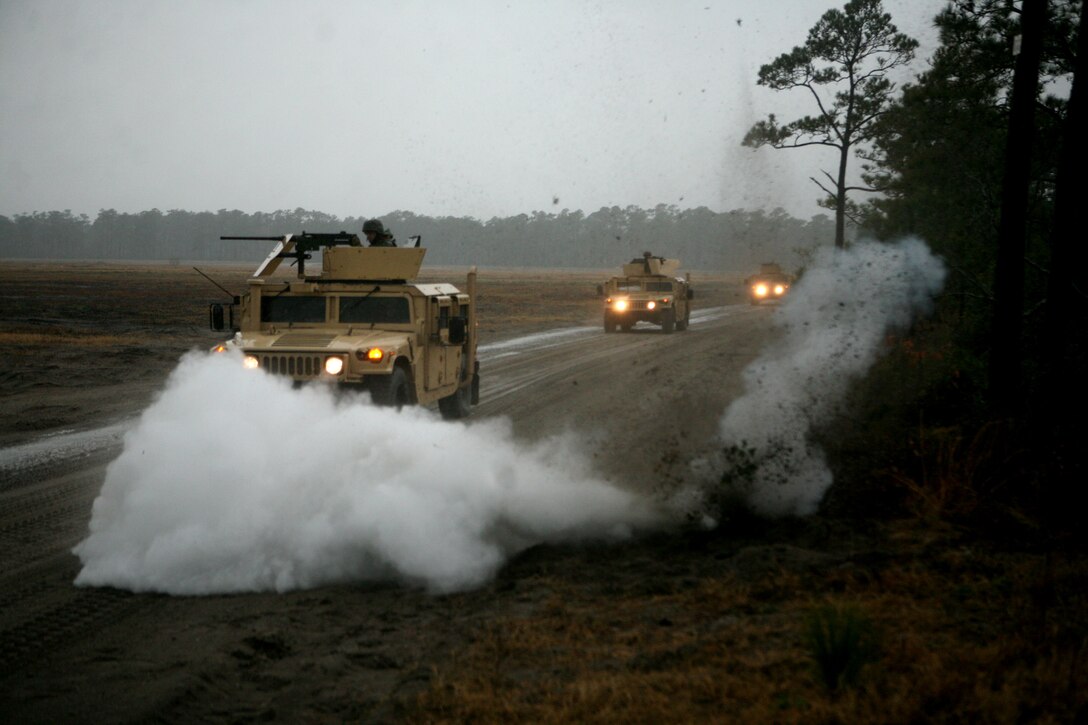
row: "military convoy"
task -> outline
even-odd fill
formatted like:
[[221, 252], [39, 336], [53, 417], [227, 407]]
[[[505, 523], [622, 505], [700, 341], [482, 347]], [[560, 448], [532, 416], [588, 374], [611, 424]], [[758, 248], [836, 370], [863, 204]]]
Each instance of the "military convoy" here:
[[636, 258], [622, 266], [622, 276], [614, 276], [598, 288], [598, 296], [603, 297], [605, 305], [603, 323], [606, 334], [618, 330], [629, 331], [638, 321], [645, 321], [660, 326], [664, 334], [686, 330], [690, 324], [691, 302], [694, 296], [690, 281], [690, 272], [683, 278], [676, 276], [680, 265], [679, 260], [655, 256], [646, 251], [642, 258]]
[[745, 286], [747, 290], [750, 304], [757, 305], [767, 302], [775, 302], [784, 298], [795, 281], [795, 277], [783, 271], [777, 263], [762, 263], [758, 273], [745, 278]]
[[[416, 247], [364, 247], [356, 234], [317, 234], [304, 232], [277, 237], [222, 237], [226, 239], [262, 239], [276, 242], [273, 250], [248, 281], [248, 291], [227, 304], [213, 303], [209, 309], [212, 330], [233, 330], [235, 336], [214, 348], [216, 352], [239, 350], [244, 367], [291, 379], [297, 383], [318, 382], [368, 391], [376, 404], [391, 406], [437, 403], [444, 418], [465, 418], [479, 399], [479, 366], [477, 355], [475, 267], [468, 272], [465, 291], [447, 283], [414, 282], [427, 249]], [[293, 259], [298, 269], [296, 279], [272, 276], [284, 259]], [[320, 254], [321, 267], [311, 273], [305, 262]]]
[[[248, 280], [248, 290], [228, 303], [211, 303], [209, 311], [211, 329], [232, 331], [234, 336], [213, 348], [213, 352], [238, 351], [243, 367], [290, 379], [297, 384], [318, 383], [368, 391], [376, 404], [390, 406], [436, 403], [444, 418], [467, 418], [472, 405], [479, 403], [480, 367], [477, 357], [476, 268], [469, 270], [464, 291], [448, 283], [415, 282], [426, 252], [417, 239], [413, 247], [364, 245], [356, 234], [301, 233], [270, 237], [224, 237], [220, 238], [275, 241], [273, 250]], [[604, 301], [603, 324], [605, 332], [630, 331], [639, 321], [658, 325], [665, 334], [689, 329], [693, 296], [690, 273], [678, 277], [680, 261], [647, 253], [622, 265], [622, 272], [596, 289]], [[763, 264], [760, 273], [745, 280], [753, 303], [783, 296], [793, 280], [774, 264]], [[274, 276], [284, 259], [294, 260], [295, 277]], [[319, 256], [320, 266], [306, 264]]]

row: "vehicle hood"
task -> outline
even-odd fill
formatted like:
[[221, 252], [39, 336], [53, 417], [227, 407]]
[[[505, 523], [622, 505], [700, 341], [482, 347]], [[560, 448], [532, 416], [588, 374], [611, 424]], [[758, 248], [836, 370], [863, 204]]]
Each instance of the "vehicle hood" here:
[[374, 347], [395, 348], [406, 344], [411, 333], [404, 331], [372, 330], [361, 331], [357, 328], [352, 330], [292, 330], [274, 333], [262, 332], [242, 332], [238, 345], [246, 351], [268, 351], [273, 352], [300, 351], [341, 352]]

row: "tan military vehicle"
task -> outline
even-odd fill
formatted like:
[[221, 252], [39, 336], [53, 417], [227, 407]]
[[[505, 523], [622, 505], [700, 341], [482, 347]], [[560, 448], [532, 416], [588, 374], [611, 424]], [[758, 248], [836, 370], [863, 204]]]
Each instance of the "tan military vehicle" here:
[[598, 295], [605, 299], [604, 320], [604, 331], [610, 333], [618, 328], [628, 332], [638, 321], [646, 321], [661, 326], [663, 333], [671, 333], [675, 330], [685, 331], [690, 324], [691, 302], [694, 296], [690, 281], [690, 272], [682, 278], [676, 276], [680, 265], [679, 260], [657, 257], [646, 251], [642, 258], [637, 258], [622, 266], [622, 276], [613, 277], [598, 288]]
[[[448, 283], [414, 283], [426, 251], [417, 241], [415, 247], [363, 247], [355, 234], [303, 234], [278, 237], [222, 237], [226, 239], [275, 239], [276, 247], [248, 281], [248, 291], [229, 304], [210, 305], [211, 329], [234, 329], [234, 337], [215, 347], [214, 351], [240, 350], [243, 366], [303, 383], [314, 382], [367, 390], [377, 404], [393, 406], [436, 403], [445, 418], [465, 418], [480, 396], [475, 295], [475, 267], [468, 274], [465, 292]], [[272, 277], [284, 258], [296, 260], [297, 278]], [[320, 252], [321, 267], [311, 273], [305, 263]]]
[[772, 302], [780, 300], [785, 297], [795, 280], [794, 276], [784, 272], [777, 263], [762, 263], [759, 272], [744, 279], [751, 305], [756, 305], [766, 302]]

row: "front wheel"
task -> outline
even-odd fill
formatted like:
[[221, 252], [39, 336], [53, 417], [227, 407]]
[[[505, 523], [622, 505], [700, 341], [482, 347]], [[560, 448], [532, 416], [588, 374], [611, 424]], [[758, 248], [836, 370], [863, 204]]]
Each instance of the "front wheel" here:
[[472, 396], [472, 386], [468, 385], [460, 387], [451, 395], [439, 399], [438, 403], [440, 412], [443, 418], [448, 420], [465, 418], [469, 416]]
[[372, 400], [376, 404], [381, 406], [394, 407], [398, 410], [412, 403], [408, 376], [402, 367], [395, 367], [391, 375], [379, 378], [375, 377], [370, 380]]
[[675, 324], [675, 311], [672, 309], [667, 309], [662, 316], [662, 322], [661, 324], [663, 333], [670, 334], [674, 331]]
[[604, 316], [603, 326], [606, 333], [613, 333], [616, 331], [617, 325], [616, 321], [610, 314], [606, 312]]

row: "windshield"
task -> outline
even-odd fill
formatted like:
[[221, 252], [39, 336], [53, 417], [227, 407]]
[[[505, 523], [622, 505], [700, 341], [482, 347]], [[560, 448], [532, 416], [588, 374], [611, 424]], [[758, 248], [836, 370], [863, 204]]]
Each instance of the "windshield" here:
[[672, 292], [673, 288], [672, 283], [668, 281], [636, 281], [628, 280], [626, 281], [617, 281], [615, 285], [615, 291], [618, 293], [636, 293], [644, 290], [650, 292]]
[[411, 322], [409, 303], [408, 299], [404, 297], [367, 297], [341, 297], [339, 301], [339, 319], [341, 323], [370, 323], [393, 324], [406, 324]]
[[325, 321], [325, 297], [278, 296], [278, 297], [261, 297], [261, 322], [321, 323]]

